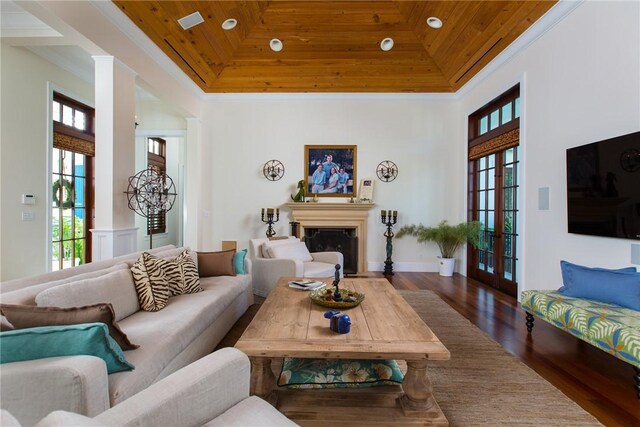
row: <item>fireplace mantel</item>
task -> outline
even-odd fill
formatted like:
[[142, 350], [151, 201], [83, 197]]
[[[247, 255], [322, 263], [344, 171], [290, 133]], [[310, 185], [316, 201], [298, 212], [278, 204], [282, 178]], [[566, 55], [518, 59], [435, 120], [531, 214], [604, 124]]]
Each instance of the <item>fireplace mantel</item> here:
[[299, 223], [300, 227], [300, 235], [304, 235], [304, 228], [355, 228], [358, 239], [358, 273], [367, 272], [366, 238], [367, 240], [367, 224], [369, 212], [376, 205], [369, 203], [329, 203], [315, 202], [303, 203], [299, 202], [297, 203], [286, 203], [286, 207], [291, 210], [291, 220]]

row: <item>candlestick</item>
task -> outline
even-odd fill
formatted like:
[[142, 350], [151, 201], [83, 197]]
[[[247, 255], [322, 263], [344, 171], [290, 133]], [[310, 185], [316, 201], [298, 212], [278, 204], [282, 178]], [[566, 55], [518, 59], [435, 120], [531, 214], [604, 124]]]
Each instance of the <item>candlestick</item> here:
[[394, 275], [393, 270], [392, 252], [393, 248], [392, 245], [392, 241], [394, 234], [392, 228], [397, 222], [398, 210], [387, 210], [385, 213], [384, 209], [381, 214], [383, 224], [386, 225], [387, 229], [384, 234], [386, 238], [386, 251], [387, 257], [385, 261], [384, 275]]
[[261, 210], [261, 220], [268, 225], [266, 233], [266, 236], [269, 238], [277, 234], [273, 228], [273, 224], [279, 221], [279, 208], [275, 209], [276, 214], [274, 219], [274, 208], [267, 208], [266, 211], [267, 212], [266, 219], [264, 214], [265, 210], [263, 207]]

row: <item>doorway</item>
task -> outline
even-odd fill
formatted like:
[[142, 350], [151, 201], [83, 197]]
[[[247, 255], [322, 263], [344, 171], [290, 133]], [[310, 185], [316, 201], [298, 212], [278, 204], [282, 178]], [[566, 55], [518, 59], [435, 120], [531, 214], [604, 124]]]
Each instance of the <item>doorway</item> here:
[[517, 298], [519, 266], [518, 250], [519, 244], [518, 238], [519, 166], [519, 127], [520, 107], [519, 86], [516, 86], [476, 112], [469, 117], [469, 182], [468, 219], [482, 222], [482, 229], [479, 248], [468, 248], [467, 272], [468, 276]]

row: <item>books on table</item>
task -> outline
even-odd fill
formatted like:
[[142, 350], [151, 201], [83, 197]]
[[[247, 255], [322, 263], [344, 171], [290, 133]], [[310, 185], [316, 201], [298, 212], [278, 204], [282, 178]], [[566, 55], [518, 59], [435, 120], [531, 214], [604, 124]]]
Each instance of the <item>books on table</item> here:
[[323, 282], [311, 280], [297, 280], [289, 282], [289, 286], [296, 289], [307, 290], [307, 291], [319, 289], [324, 287], [327, 285]]

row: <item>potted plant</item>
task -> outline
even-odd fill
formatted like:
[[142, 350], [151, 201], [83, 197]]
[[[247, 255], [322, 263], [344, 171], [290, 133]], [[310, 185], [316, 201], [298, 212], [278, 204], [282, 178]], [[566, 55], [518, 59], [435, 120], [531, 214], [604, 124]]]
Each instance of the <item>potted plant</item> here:
[[458, 248], [466, 242], [477, 248], [480, 242], [480, 234], [482, 226], [479, 221], [464, 222], [457, 225], [449, 225], [446, 220], [441, 222], [436, 227], [426, 227], [422, 225], [404, 225], [396, 234], [397, 239], [408, 234], [417, 237], [417, 241], [420, 243], [431, 241], [437, 244], [441, 253], [441, 257], [438, 257], [440, 268], [439, 272], [441, 276], [452, 276], [455, 264], [455, 260], [454, 256]]

